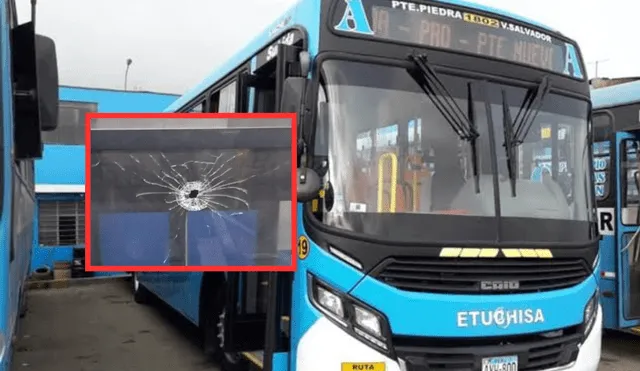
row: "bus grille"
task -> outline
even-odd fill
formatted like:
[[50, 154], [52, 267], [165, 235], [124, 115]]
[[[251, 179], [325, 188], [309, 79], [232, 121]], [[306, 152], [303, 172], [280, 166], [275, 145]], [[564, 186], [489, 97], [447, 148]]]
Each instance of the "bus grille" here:
[[[541, 292], [566, 288], [574, 286], [585, 280], [592, 273], [584, 260], [578, 258], [572, 259], [473, 259], [417, 258], [403, 257], [388, 259], [372, 271], [371, 275], [377, 279], [401, 290], [420, 292], [431, 292], [461, 294], [501, 294], [514, 293]], [[512, 286], [517, 282], [517, 287]]]
[[482, 369], [482, 359], [492, 357], [518, 355], [518, 371], [534, 371], [551, 369], [568, 365], [576, 360], [579, 352], [578, 346], [583, 337], [578, 331], [579, 327], [575, 327], [543, 334], [505, 337], [462, 340], [447, 338], [429, 339], [398, 336], [394, 336], [392, 340], [397, 356], [405, 361], [407, 366], [407, 371], [476, 371]]

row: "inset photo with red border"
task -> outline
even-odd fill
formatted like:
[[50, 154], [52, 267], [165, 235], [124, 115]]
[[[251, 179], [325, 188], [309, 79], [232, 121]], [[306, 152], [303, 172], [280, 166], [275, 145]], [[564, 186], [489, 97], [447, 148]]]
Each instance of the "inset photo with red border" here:
[[86, 115], [86, 237], [85, 260], [87, 271], [153, 271], [157, 272], [186, 271], [294, 271], [296, 263], [295, 245], [296, 237], [296, 114], [278, 113], [241, 114], [235, 113], [214, 114], [174, 113], [135, 114], [90, 113]]

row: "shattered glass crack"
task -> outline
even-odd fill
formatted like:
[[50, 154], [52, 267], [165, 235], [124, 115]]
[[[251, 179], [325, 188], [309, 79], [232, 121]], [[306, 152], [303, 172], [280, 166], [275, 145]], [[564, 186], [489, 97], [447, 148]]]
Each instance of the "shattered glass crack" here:
[[[269, 225], [282, 197], [288, 197], [288, 187], [289, 151], [275, 154], [249, 150], [225, 150], [208, 149], [196, 151], [152, 151], [148, 152], [106, 151], [93, 154], [92, 169], [92, 215], [97, 215], [94, 230], [119, 230], [109, 225], [121, 225], [118, 220], [131, 220], [131, 224], [119, 228], [132, 231], [126, 234], [134, 236], [123, 243], [103, 244], [110, 249], [123, 248], [129, 261], [138, 261], [155, 258], [162, 265], [190, 265], [205, 261], [223, 265], [230, 261], [236, 265], [252, 264], [258, 249], [271, 249], [272, 236], [259, 231], [258, 225]], [[153, 233], [159, 237], [138, 234], [137, 229]], [[159, 245], [163, 246], [161, 258], [153, 252]], [[257, 233], [262, 233], [260, 248], [256, 247]], [[107, 241], [120, 238], [108, 236], [101, 238]], [[275, 259], [275, 253], [268, 252], [270, 258]], [[118, 233], [106, 232], [105, 236]]]
[[[172, 164], [163, 152], [155, 156], [148, 154], [148, 156], [157, 167], [157, 169], [150, 169], [142, 163], [141, 159], [129, 154], [130, 159], [143, 168], [146, 168], [151, 175], [146, 177], [136, 174], [145, 183], [158, 189], [136, 194], [136, 199], [152, 195], [164, 195], [170, 211], [179, 207], [185, 211], [197, 211], [208, 210], [215, 211], [237, 209], [228, 203], [236, 201], [236, 205], [240, 204], [249, 209], [249, 203], [247, 199], [247, 189], [241, 185], [258, 175], [256, 174], [237, 180], [227, 175], [233, 169], [230, 163], [245, 154], [241, 152], [230, 156], [224, 153], [216, 156], [210, 155], [212, 161], [190, 160], [182, 163]], [[130, 172], [116, 160], [112, 162], [123, 172]], [[95, 168], [101, 162], [91, 165]], [[277, 170], [278, 166], [267, 173]]]

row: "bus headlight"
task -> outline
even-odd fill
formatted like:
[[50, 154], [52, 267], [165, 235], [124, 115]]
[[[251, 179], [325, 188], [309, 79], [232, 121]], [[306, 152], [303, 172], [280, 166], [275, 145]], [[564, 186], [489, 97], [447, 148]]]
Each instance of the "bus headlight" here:
[[330, 320], [335, 323], [352, 336], [368, 344], [388, 356], [392, 349], [389, 343], [390, 339], [390, 330], [386, 318], [379, 312], [356, 299], [331, 287], [314, 276], [310, 274], [308, 275], [309, 291], [309, 296], [312, 304]]
[[367, 310], [356, 305], [354, 305], [355, 315], [355, 324], [359, 327], [373, 335], [379, 338], [382, 338], [382, 333], [379, 318], [374, 314]]
[[320, 306], [328, 311], [338, 319], [344, 321], [345, 317], [344, 308], [342, 300], [339, 296], [321, 286], [316, 286], [316, 297], [317, 301]]
[[584, 332], [585, 338], [589, 334], [593, 327], [596, 319], [599, 306], [599, 291], [597, 290], [586, 305], [584, 311], [584, 320], [583, 324], [584, 328]]

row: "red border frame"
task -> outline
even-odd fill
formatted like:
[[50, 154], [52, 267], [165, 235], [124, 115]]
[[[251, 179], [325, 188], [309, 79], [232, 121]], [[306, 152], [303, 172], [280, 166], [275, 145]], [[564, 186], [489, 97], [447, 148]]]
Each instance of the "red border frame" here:
[[[297, 262], [296, 242], [297, 238], [297, 204], [296, 189], [297, 181], [296, 177], [297, 147], [297, 117], [295, 113], [87, 113], [85, 117], [85, 243], [85, 270], [93, 272], [189, 272], [222, 271], [246, 272], [253, 271], [268, 271], [291, 272], [296, 270]], [[95, 266], [91, 264], [91, 147], [91, 119], [155, 119], [177, 118], [228, 119], [290, 119], [292, 123], [291, 130], [291, 188], [292, 192], [291, 197], [292, 204], [291, 213], [292, 226], [291, 231], [291, 265], [287, 266]]]

